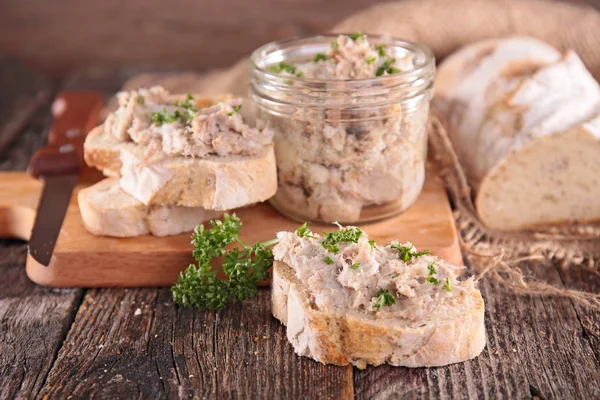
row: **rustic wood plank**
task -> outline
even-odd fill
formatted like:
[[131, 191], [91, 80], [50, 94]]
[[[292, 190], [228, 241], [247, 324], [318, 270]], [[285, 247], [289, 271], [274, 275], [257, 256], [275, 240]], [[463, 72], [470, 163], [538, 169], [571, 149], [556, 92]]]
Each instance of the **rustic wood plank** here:
[[[0, 398], [33, 397], [42, 386], [73, 318], [82, 295], [83, 290], [56, 290], [37, 286], [29, 281], [25, 273], [26, 244], [16, 241], [0, 240], [0, 268], [3, 278], [0, 282]], [[0, 127], [0, 140], [6, 151], [0, 150], [0, 170], [25, 169], [32, 153], [45, 142], [51, 120], [49, 110], [51, 89], [46, 79], [25, 69], [22, 64], [0, 57]], [[26, 107], [33, 101], [34, 107]], [[26, 112], [18, 112], [24, 107]]]
[[[571, 288], [598, 293], [600, 293], [600, 272], [584, 268], [572, 267], [568, 269], [561, 268], [559, 271], [562, 279], [566, 286]], [[574, 307], [582, 327], [582, 335], [586, 337], [598, 363], [600, 363], [600, 317], [597, 313], [574, 302]]]
[[0, 281], [0, 398], [7, 399], [19, 396], [28, 397], [38, 392], [45, 380], [60, 345], [66, 334], [81, 298], [82, 291], [74, 289], [54, 290], [37, 286], [28, 280], [23, 266], [26, 254], [26, 247], [22, 242], [0, 240], [0, 267], [3, 277]]
[[41, 393], [51, 398], [74, 397], [130, 398], [199, 397], [239, 398], [250, 394], [258, 398], [352, 398], [352, 368], [329, 367], [295, 355], [285, 336], [285, 328], [271, 317], [269, 291], [262, 290], [257, 298], [219, 312], [184, 309], [175, 307], [168, 289], [108, 289], [89, 291], [86, 295], [63, 347]]
[[[474, 398], [530, 398], [536, 396], [547, 399], [582, 398], [598, 398], [600, 394], [600, 364], [592, 349], [587, 335], [583, 334], [579, 319], [571, 302], [563, 298], [546, 298], [517, 295], [484, 278], [480, 288], [486, 303], [486, 321], [487, 347], [476, 360], [441, 368], [415, 369], [384, 367], [372, 368], [354, 373], [356, 398]], [[562, 280], [553, 264], [530, 266], [532, 272], [559, 286]], [[598, 323], [600, 313], [590, 313], [589, 320]]]

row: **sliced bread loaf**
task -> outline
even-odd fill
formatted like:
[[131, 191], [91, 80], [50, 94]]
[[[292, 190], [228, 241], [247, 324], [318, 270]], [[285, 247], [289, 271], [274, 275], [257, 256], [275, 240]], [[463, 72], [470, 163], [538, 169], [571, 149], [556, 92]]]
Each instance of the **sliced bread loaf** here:
[[78, 194], [78, 201], [83, 223], [87, 230], [96, 235], [120, 237], [131, 237], [149, 234], [157, 236], [164, 236], [173, 235], [193, 230], [196, 225], [219, 216], [221, 212], [211, 211], [200, 208], [169, 206], [146, 206], [142, 203], [122, 190], [117, 178], [108, 178], [82, 190]]
[[539, 225], [600, 218], [598, 174], [600, 162], [593, 154], [597, 154], [600, 143], [592, 121], [600, 110], [600, 87], [574, 52], [568, 52], [563, 55], [534, 39], [524, 38], [488, 41], [467, 47], [448, 59], [439, 68], [435, 102], [447, 123], [450, 138], [475, 192], [475, 202], [479, 216], [486, 225], [499, 230], [526, 229]]
[[[467, 360], [477, 356], [485, 346], [484, 301], [472, 278], [461, 281], [457, 279], [461, 268], [452, 266], [428, 254], [418, 253], [411, 244], [393, 243], [387, 246], [378, 246], [368, 240], [364, 233], [357, 235], [357, 229], [349, 235], [343, 233], [336, 237], [322, 238], [317, 235], [282, 232], [278, 234], [279, 243], [275, 246], [272, 285], [272, 314], [287, 326], [287, 336], [298, 355], [310, 357], [322, 363], [340, 365], [351, 364], [364, 369], [367, 364], [378, 365], [383, 363], [409, 367], [440, 366]], [[347, 228], [339, 232], [351, 231], [357, 228]]]

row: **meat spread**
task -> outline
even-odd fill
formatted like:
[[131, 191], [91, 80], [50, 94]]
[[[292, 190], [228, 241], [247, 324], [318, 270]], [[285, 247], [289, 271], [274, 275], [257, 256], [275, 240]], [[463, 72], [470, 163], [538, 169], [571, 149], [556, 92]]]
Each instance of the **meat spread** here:
[[[392, 201], [400, 212], [413, 203], [421, 190], [425, 174], [424, 163], [426, 155], [426, 131], [429, 97], [422, 95], [423, 99], [406, 106], [399, 100], [379, 108], [366, 117], [360, 107], [370, 105], [361, 103], [363, 99], [341, 99], [355, 104], [355, 111], [335, 108], [340, 99], [324, 96], [320, 110], [298, 108], [291, 117], [264, 112], [260, 117], [277, 133], [275, 138], [279, 186], [273, 202], [282, 211], [305, 220], [350, 223], [362, 220], [361, 213], [365, 207], [378, 206], [387, 207]], [[365, 35], [356, 36], [340, 35], [333, 43], [326, 54], [318, 55], [308, 62], [296, 65], [282, 63], [272, 66], [272, 71], [308, 78], [343, 80], [363, 79], [391, 75], [414, 68], [411, 53], [400, 59], [391, 57], [385, 47], [370, 44]], [[371, 101], [387, 100], [382, 96]]]
[[244, 123], [240, 110], [242, 106], [242, 100], [238, 98], [227, 100], [205, 108], [197, 108], [194, 98], [189, 95], [184, 99], [173, 96], [160, 86], [151, 88], [118, 93], [119, 109], [107, 117], [104, 126], [106, 131], [117, 141], [130, 141], [146, 145], [158, 145], [166, 155], [173, 156], [179, 155], [195, 157], [241, 155], [257, 155], [272, 143], [273, 133], [267, 129], [260, 130]]
[[367, 79], [407, 71], [414, 68], [412, 60], [413, 54], [409, 53], [400, 58], [391, 56], [385, 45], [375, 45], [370, 42], [365, 34], [356, 33], [352, 35], [339, 35], [329, 48], [326, 53], [318, 53], [311, 59], [297, 65], [282, 63], [271, 66], [271, 71], [305, 78], [334, 80], [350, 80]]
[[440, 302], [435, 300], [442, 296], [461, 297], [464, 292], [476, 291], [473, 278], [459, 282], [457, 278], [461, 274], [463, 267], [457, 267], [433, 256], [426, 251], [418, 252], [412, 244], [393, 242], [384, 246], [376, 245], [364, 232], [352, 227], [346, 227], [339, 232], [353, 230], [361, 233], [348, 241], [341, 241], [332, 246], [332, 241], [325, 237], [313, 233], [301, 235], [296, 232], [279, 232], [277, 236], [279, 240], [273, 251], [275, 260], [284, 262], [294, 270], [297, 278], [310, 289], [315, 303], [319, 308], [341, 313], [352, 311], [361, 312], [384, 318], [392, 315], [413, 320], [424, 319]]

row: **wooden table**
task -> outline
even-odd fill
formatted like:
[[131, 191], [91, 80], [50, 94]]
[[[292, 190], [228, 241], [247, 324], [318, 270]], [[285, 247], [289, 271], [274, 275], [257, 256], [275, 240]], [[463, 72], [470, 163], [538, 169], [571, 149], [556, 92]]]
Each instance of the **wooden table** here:
[[[270, 315], [269, 290], [262, 290], [258, 298], [238, 304], [221, 312], [175, 308], [168, 289], [54, 289], [37, 286], [27, 279], [24, 268], [26, 244], [0, 239], [0, 398], [174, 398], [352, 398], [506, 398], [585, 399], [600, 398], [600, 313], [587, 310], [566, 299], [518, 296], [484, 279], [480, 287], [486, 303], [487, 347], [477, 359], [443, 368], [411, 369], [382, 366], [361, 371], [347, 367], [325, 366], [295, 355], [285, 336], [285, 328]], [[103, 72], [99, 69], [73, 73], [61, 84], [53, 86], [9, 60], [0, 58], [0, 170], [25, 169], [29, 157], [45, 140], [50, 122], [49, 103], [58, 89], [98, 89], [110, 96], [132, 71]], [[600, 291], [600, 275], [580, 272], [565, 273], [554, 264], [531, 266], [553, 283]], [[17, 131], [18, 137], [6, 146], [2, 140]]]

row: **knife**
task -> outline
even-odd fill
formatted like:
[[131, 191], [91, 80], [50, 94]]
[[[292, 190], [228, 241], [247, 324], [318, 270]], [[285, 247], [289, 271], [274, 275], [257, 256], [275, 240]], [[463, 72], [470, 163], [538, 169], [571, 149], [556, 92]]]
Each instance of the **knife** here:
[[84, 173], [86, 169], [83, 157], [83, 146], [86, 134], [98, 124], [100, 111], [103, 104], [102, 94], [95, 92], [72, 91], [59, 93], [52, 105], [52, 114], [54, 119], [49, 134], [48, 145], [37, 151], [30, 161], [28, 171], [30, 175], [43, 181], [43, 189], [37, 208], [33, 229], [29, 241], [28, 252], [37, 262], [45, 266], [49, 265], [52, 258], [52, 254], [75, 186], [82, 176], [90, 176], [90, 173]]

